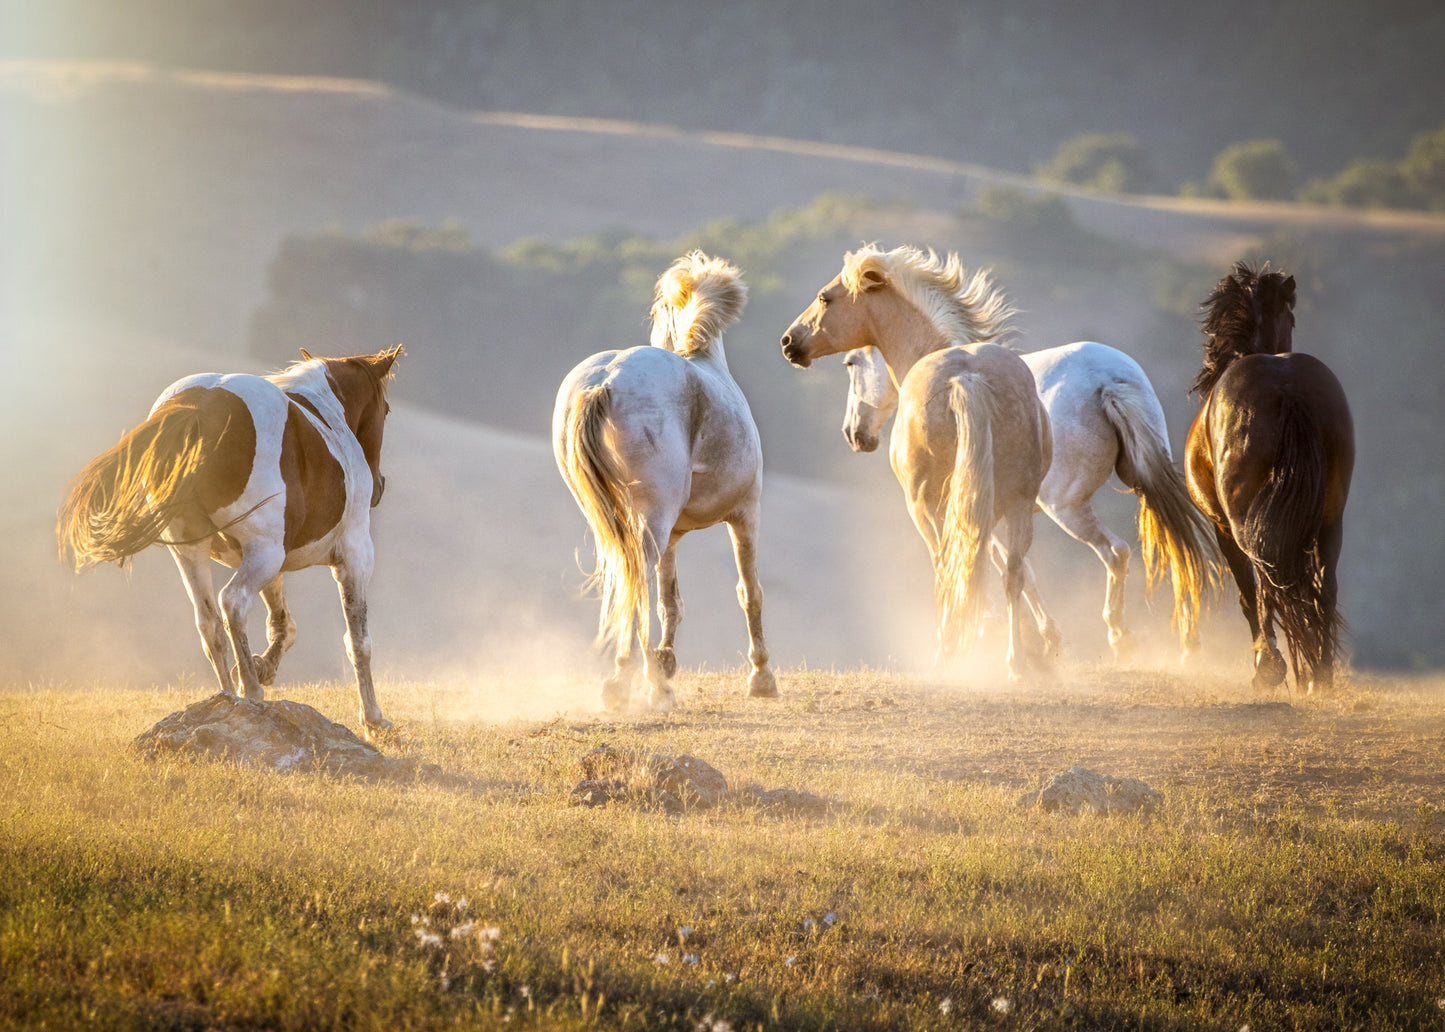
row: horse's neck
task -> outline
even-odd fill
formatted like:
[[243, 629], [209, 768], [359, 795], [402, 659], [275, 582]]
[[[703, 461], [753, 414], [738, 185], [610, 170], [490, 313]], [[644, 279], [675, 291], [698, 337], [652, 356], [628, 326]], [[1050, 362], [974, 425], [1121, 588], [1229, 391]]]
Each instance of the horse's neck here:
[[717, 338], [706, 349], [687, 358], [696, 368], [711, 370], [727, 380], [732, 380], [726, 357], [722, 338]]
[[941, 331], [935, 323], [910, 302], [895, 305], [874, 327], [875, 344], [884, 357], [895, 384], [901, 384], [915, 363], [927, 355], [957, 343]]

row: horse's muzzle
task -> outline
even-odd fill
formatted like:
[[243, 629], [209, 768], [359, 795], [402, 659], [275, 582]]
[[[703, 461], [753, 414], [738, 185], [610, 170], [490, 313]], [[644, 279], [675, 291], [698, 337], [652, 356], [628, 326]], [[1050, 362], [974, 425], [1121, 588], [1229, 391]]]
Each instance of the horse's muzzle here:
[[379, 503], [385, 491], [385, 476], [378, 472], [374, 476], [373, 491], [371, 501], [371, 507], [376, 507]]
[[805, 344], [790, 331], [781, 338], [781, 346], [784, 357], [792, 364], [799, 368], [809, 368], [812, 358], [807, 352]]
[[842, 432], [847, 442], [853, 451], [860, 453], [871, 453], [877, 449], [879, 442], [878, 436], [868, 434], [845, 427]]

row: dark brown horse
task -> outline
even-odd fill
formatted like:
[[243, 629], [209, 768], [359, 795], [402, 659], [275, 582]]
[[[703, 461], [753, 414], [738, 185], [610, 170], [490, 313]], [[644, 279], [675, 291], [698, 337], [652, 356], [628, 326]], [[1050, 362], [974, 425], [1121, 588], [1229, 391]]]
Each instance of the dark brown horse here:
[[1298, 688], [1329, 688], [1343, 625], [1337, 610], [1337, 564], [1342, 542], [1343, 516], [1355, 459], [1351, 412], [1339, 381], [1321, 360], [1291, 351], [1296, 285], [1293, 276], [1239, 262], [1204, 302], [1203, 331], [1207, 339], [1203, 366], [1190, 388], [1206, 400], [1190, 431], [1186, 448], [1186, 475], [1191, 496], [1215, 525], [1220, 546], [1238, 584], [1242, 609], [1254, 638], [1256, 687], [1271, 688], [1285, 680], [1286, 665], [1275, 643], [1274, 621], [1284, 633]]

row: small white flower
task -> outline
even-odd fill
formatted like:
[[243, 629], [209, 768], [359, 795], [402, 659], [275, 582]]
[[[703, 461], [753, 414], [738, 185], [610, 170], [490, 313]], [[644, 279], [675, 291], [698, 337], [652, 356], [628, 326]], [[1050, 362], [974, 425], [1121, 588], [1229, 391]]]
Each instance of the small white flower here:
[[483, 944], [484, 948], [490, 949], [500, 938], [500, 929], [494, 926], [489, 926], [478, 931], [478, 938]]
[[471, 934], [475, 927], [476, 921], [469, 920], [452, 928], [449, 934], [450, 938], [455, 939], [463, 938]]
[[710, 979], [706, 984], [705, 989], [712, 989], [716, 987], [717, 983], [715, 979]]
[[724, 978], [724, 982], [730, 984], [737, 980], [737, 976], [732, 973], [725, 973]]
[[440, 936], [428, 930], [422, 928], [418, 928], [415, 933], [421, 945], [426, 946], [437, 946], [441, 945], [443, 941]]
[[449, 978], [445, 976], [441, 976], [439, 979], [440, 988], [444, 991], [450, 989], [451, 982]]
[[436, 903], [443, 904], [451, 902], [448, 893], [438, 891], [434, 895], [434, 900]]
[[691, 965], [695, 965], [699, 963], [699, 958], [697, 954], [683, 954], [683, 962]]
[[795, 963], [797, 959], [796, 955], [793, 955], [786, 958], [784, 962], [785, 966], [791, 968]]
[[831, 911], [823, 917], [824, 924], [830, 927], [837, 922], [837, 914]]
[[455, 906], [460, 910], [465, 910], [468, 906], [468, 899], [463, 896], [458, 899]]
[[411, 914], [410, 920], [412, 925], [423, 924], [429, 923], [427, 919], [417, 914]]
[[1005, 1015], [1011, 1013], [1013, 1006], [1011, 1001], [1004, 997], [995, 997], [991, 1002], [991, 1006], [994, 1011], [1000, 1014]]
[[939, 1003], [939, 1012], [945, 1015], [950, 1014], [953, 1009], [953, 1002], [950, 998], [946, 998]]
[[804, 920], [803, 925], [804, 930], [810, 930], [814, 927], [815, 923], [811, 917]]
[[525, 999], [530, 999], [532, 994], [530, 986], [526, 985], [522, 985], [519, 990], [521, 996]]
[[670, 959], [668, 955], [663, 953], [658, 953], [654, 958], [654, 962], [659, 965], [665, 965], [669, 963]]
[[691, 926], [684, 926], [678, 929], [678, 936], [680, 940], [684, 940], [692, 934], [693, 930]]

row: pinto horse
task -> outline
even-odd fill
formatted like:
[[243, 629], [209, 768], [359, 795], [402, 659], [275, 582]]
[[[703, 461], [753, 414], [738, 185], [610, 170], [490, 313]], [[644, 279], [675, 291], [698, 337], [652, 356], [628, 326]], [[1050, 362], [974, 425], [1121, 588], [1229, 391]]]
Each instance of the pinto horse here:
[[[56, 523], [63, 560], [68, 552], [77, 570], [112, 561], [123, 564], [148, 546], [160, 542], [171, 550], [193, 604], [202, 644], [223, 691], [234, 695], [233, 667], [245, 697], [262, 700], [297, 632], [282, 591], [284, 572], [322, 564], [329, 565], [338, 584], [346, 621], [345, 646], [356, 675], [361, 720], [368, 735], [391, 726], [377, 704], [371, 673], [366, 592], [374, 564], [369, 510], [380, 501], [386, 482], [379, 469], [389, 382], [401, 345], [370, 356], [314, 359], [303, 349], [303, 360], [271, 376], [208, 373], [184, 377], [163, 390], [145, 421], [88, 464], [72, 482]], [[252, 655], [245, 623], [257, 593], [266, 604], [268, 644], [262, 655]], [[236, 570], [217, 596], [212, 583], [212, 559]]]
[[[1113, 473], [1139, 497], [1139, 532], [1147, 582], [1151, 590], [1167, 569], [1173, 586], [1173, 620], [1185, 659], [1198, 649], [1198, 617], [1203, 596], [1218, 586], [1220, 563], [1211, 526], [1191, 500], [1182, 474], [1173, 464], [1163, 410], [1149, 380], [1135, 360], [1117, 349], [1095, 342], [1078, 342], [1020, 355], [1032, 372], [1052, 430], [1053, 460], [1039, 490], [1037, 504], [1060, 528], [1095, 552], [1107, 571], [1103, 614], [1109, 644], [1117, 659], [1126, 657], [1134, 639], [1124, 622], [1124, 590], [1131, 551], [1129, 545], [1098, 518], [1091, 501]], [[842, 433], [855, 452], [876, 450], [882, 428], [898, 407], [898, 395], [880, 351], [871, 347], [848, 352], [843, 359], [851, 383]], [[1038, 595], [1030, 563], [1026, 562], [1023, 593], [1048, 648], [1056, 647], [1061, 635]]]
[[801, 368], [822, 356], [876, 346], [898, 388], [899, 402], [889, 459], [933, 562], [939, 659], [973, 642], [982, 596], [982, 576], [991, 548], [1003, 573], [1009, 628], [1007, 663], [1010, 678], [1023, 678], [1027, 659], [1022, 645], [1020, 601], [1033, 532], [1032, 509], [1052, 457], [1049, 418], [1037, 394], [1032, 373], [1016, 354], [989, 341], [1007, 332], [1012, 307], [982, 271], [968, 278], [957, 258], [902, 246], [886, 253], [870, 245], [847, 255], [842, 269], [781, 338], [784, 357]]
[[[677, 260], [657, 281], [649, 345], [597, 353], [577, 365], [560, 385], [553, 416], [554, 455], [561, 473], [588, 522], [597, 550], [597, 566], [589, 581], [602, 595], [597, 646], [615, 645], [615, 670], [603, 683], [602, 704], [611, 710], [628, 702], [635, 665], [634, 642], [641, 640], [643, 670], [653, 708], [671, 710], [676, 698], [668, 682], [677, 669], [673, 643], [682, 612], [676, 569], [676, 547], [686, 532], [725, 523], [729, 529], [740, 579], [737, 588], [750, 639], [748, 691], [755, 698], [778, 695], [761, 627], [762, 594], [756, 568], [762, 474], [761, 444], [747, 401], [729, 372], [720, 333], [739, 318], [748, 296], [739, 269], [695, 251]], [[662, 637], [658, 649], [651, 650], [650, 592], [655, 569]]]
[[1296, 289], [1294, 277], [1239, 261], [1203, 303], [1204, 363], [1190, 390], [1206, 397], [1187, 438], [1186, 475], [1192, 498], [1215, 525], [1219, 543], [1238, 586], [1242, 609], [1254, 639], [1254, 685], [1272, 689], [1286, 678], [1286, 666], [1275, 642], [1275, 620], [1285, 636], [1298, 689], [1329, 688], [1343, 627], [1337, 608], [1337, 568], [1355, 449], [1351, 414], [1341, 383], [1319, 358], [1291, 351]]

